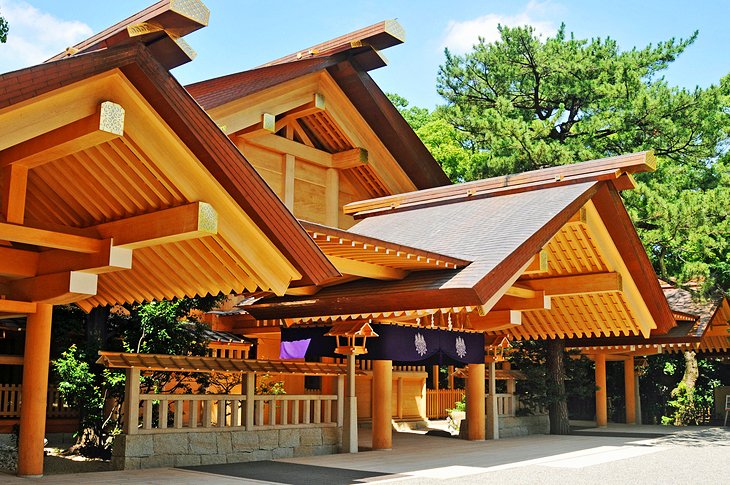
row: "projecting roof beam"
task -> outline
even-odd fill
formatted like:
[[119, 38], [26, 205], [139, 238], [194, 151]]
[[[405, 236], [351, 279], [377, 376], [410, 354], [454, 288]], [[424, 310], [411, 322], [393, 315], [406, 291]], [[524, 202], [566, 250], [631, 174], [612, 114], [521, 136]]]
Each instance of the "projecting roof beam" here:
[[54, 231], [6, 223], [0, 223], [0, 240], [32, 245], [41, 247], [64, 250], [83, 253], [92, 253], [99, 252], [104, 244], [103, 240], [99, 239]]
[[551, 297], [546, 295], [544, 291], [537, 291], [535, 298], [522, 298], [511, 296], [503, 296], [493, 308], [492, 311], [499, 311], [516, 310], [523, 311], [534, 310], [551, 309]]
[[515, 284], [509, 287], [505, 293], [506, 296], [510, 296], [518, 298], [532, 299], [537, 297], [538, 293], [531, 288], [519, 284]]
[[96, 294], [97, 288], [98, 276], [94, 274], [73, 271], [69, 272], [51, 274], [13, 281], [9, 283], [11, 299], [31, 302], [53, 304], [67, 304], [87, 298]]
[[501, 311], [493, 310], [483, 316], [473, 314], [468, 315], [468, 321], [472, 329], [483, 331], [494, 331], [508, 329], [522, 324], [521, 312], [512, 310], [505, 310]]
[[399, 280], [404, 278], [409, 273], [402, 270], [370, 263], [343, 258], [335, 256], [328, 256], [332, 264], [336, 267], [338, 271], [344, 275], [349, 275], [380, 280]]
[[120, 105], [107, 101], [101, 103], [96, 113], [8, 148], [0, 152], [0, 167], [16, 164], [30, 169], [100, 144], [123, 135], [124, 127], [124, 110]]
[[525, 287], [538, 291], [544, 291], [546, 295], [557, 296], [623, 291], [622, 279], [620, 274], [616, 272], [604, 272], [571, 276], [567, 276], [526, 280], [519, 282]]
[[135, 249], [208, 236], [218, 234], [218, 214], [212, 206], [203, 202], [195, 202], [186, 205], [101, 224], [92, 228], [103, 238], [113, 238], [115, 247], [130, 249]]
[[259, 130], [250, 134], [245, 134], [239, 135], [244, 144], [248, 144], [257, 146], [283, 154], [289, 154], [295, 157], [326, 168], [346, 169], [367, 164], [368, 158], [368, 151], [362, 148], [357, 148], [333, 154], [327, 152], [268, 132], [263, 132]]
[[113, 246], [112, 240], [104, 240], [98, 252], [87, 254], [56, 249], [52, 250], [39, 252], [10, 248], [0, 248], [0, 276], [12, 278], [26, 278], [40, 275], [70, 271], [83, 271], [89, 273], [98, 274], [132, 268], [132, 250]]
[[13, 314], [23, 315], [36, 312], [36, 303], [30, 302], [12, 300], [4, 299], [0, 299], [0, 313], [5, 314]]

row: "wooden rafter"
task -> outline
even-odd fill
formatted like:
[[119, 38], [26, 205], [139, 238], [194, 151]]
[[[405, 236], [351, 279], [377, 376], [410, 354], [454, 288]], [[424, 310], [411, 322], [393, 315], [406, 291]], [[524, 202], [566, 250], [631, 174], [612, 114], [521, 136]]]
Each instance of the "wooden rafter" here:
[[81, 300], [96, 294], [98, 275], [88, 273], [72, 271], [70, 272], [58, 273], [17, 280], [10, 283], [10, 298], [16, 300], [30, 302], [54, 304], [66, 304]]
[[352, 259], [348, 259], [336, 256], [327, 256], [330, 260], [343, 275], [349, 275], [381, 280], [398, 280], [403, 278], [408, 274], [406, 271], [386, 266], [359, 261]]
[[513, 310], [493, 310], [483, 316], [473, 313], [468, 316], [468, 322], [472, 329], [482, 331], [494, 331], [507, 329], [522, 324], [522, 316], [521, 312]]
[[6, 149], [0, 152], [0, 168], [16, 164], [31, 169], [47, 163], [100, 144], [123, 135], [124, 129], [124, 108], [115, 103], [106, 101], [100, 104], [96, 113]]
[[546, 295], [555, 296], [578, 294], [585, 294], [620, 291], [623, 290], [621, 274], [617, 272], [600, 273], [535, 279], [521, 281], [522, 285], [536, 291], [544, 291]]

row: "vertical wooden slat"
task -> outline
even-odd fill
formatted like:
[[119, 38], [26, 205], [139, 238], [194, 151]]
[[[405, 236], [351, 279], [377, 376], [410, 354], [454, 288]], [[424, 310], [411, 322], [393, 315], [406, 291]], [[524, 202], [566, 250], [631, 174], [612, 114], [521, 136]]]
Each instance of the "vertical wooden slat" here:
[[254, 412], [255, 378], [255, 374], [251, 373], [247, 373], [245, 376], [245, 426], [246, 430], [252, 430], [254, 426]]
[[277, 401], [273, 399], [272, 398], [269, 402], [268, 424], [273, 427], [276, 423], [276, 411]]
[[301, 421], [305, 424], [309, 424], [311, 421], [311, 402], [308, 398], [304, 400], [303, 421]]
[[298, 400], [293, 400], [292, 417], [292, 423], [290, 424], [300, 424], [299, 403], [301, 402]]
[[230, 425], [233, 427], [240, 427], [240, 420], [241, 402], [239, 399], [231, 400], [231, 416]]
[[211, 426], [212, 410], [212, 401], [208, 400], [203, 400], [203, 404], [202, 427], [207, 428]]
[[287, 425], [288, 423], [288, 405], [289, 401], [287, 400], [282, 400], [281, 403], [281, 425]]
[[137, 431], [139, 423], [139, 385], [140, 373], [138, 368], [132, 367], [126, 370], [125, 391], [124, 428], [123, 429], [126, 434], [133, 434]]
[[228, 402], [226, 399], [218, 399], [218, 427], [222, 428], [226, 426], [226, 414], [227, 409], [226, 409]]
[[335, 403], [331, 400], [325, 400], [321, 403], [324, 408], [324, 422], [327, 423], [331, 423], [332, 421], [332, 407]]
[[344, 405], [345, 383], [345, 376], [340, 374], [337, 378], [337, 426], [342, 427], [344, 423]]
[[314, 400], [313, 398], [312, 403], [314, 406], [313, 421], [316, 425], [317, 424], [321, 423], [322, 401], [318, 399]]
[[261, 400], [255, 400], [255, 411], [256, 417], [254, 425], [258, 426], [264, 426], [264, 402]]
[[144, 404], [143, 429], [147, 430], [152, 429], [152, 417], [153, 413], [152, 411], [153, 407], [153, 403], [152, 399], [145, 399]]
[[168, 409], [169, 401], [162, 399], [164, 400], [160, 400], [159, 409], [159, 429], [166, 429], [168, 421]]
[[190, 428], [198, 428], [199, 406], [201, 402], [194, 400], [190, 402], [190, 410], [191, 408], [190, 417], [190, 422], [189, 424]]
[[173, 423], [174, 428], [179, 429], [183, 428], [184, 405], [185, 401], [183, 399], [175, 400]]

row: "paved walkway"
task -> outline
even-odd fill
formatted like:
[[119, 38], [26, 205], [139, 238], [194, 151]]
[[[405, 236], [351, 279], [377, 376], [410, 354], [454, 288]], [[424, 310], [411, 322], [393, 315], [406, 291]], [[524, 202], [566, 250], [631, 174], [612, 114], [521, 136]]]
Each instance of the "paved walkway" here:
[[[350, 483], [452, 483], [462, 485], [474, 483], [565, 484], [595, 483], [610, 484], [643, 483], [726, 484], [730, 473], [730, 429], [704, 427], [687, 429], [661, 438], [640, 439], [611, 436], [534, 436], [493, 441], [475, 442], [405, 433], [394, 434], [394, 450], [280, 460], [263, 465], [242, 464], [219, 469], [217, 473], [205, 473], [198, 470], [165, 469], [119, 472], [108, 472], [50, 476], [42, 479], [25, 480], [9, 476], [0, 476], [0, 483], [8, 484], [35, 483], [72, 484], [76, 485], [95, 484], [115, 485], [136, 483], [157, 484], [239, 484], [268, 483], [344, 485]], [[369, 437], [366, 429], [361, 434], [361, 443], [366, 443]], [[246, 473], [258, 469], [257, 476]]]

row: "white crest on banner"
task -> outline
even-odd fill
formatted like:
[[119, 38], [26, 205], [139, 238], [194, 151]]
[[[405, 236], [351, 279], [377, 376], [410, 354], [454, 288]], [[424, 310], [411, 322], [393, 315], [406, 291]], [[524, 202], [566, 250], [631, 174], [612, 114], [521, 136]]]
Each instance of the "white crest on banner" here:
[[415, 336], [414, 344], [415, 344], [416, 351], [420, 356], [424, 356], [427, 352], [427, 345], [425, 339], [422, 334], [418, 333]]
[[461, 358], [464, 358], [467, 354], [466, 344], [463, 338], [461, 337], [457, 337], [456, 340], [456, 351], [457, 355]]

